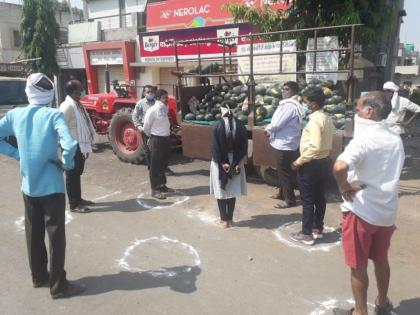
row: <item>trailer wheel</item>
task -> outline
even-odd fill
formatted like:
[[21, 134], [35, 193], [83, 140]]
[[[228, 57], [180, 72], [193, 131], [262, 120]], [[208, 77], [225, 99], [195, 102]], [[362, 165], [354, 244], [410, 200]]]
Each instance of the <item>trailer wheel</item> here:
[[122, 108], [115, 113], [112, 118], [109, 129], [109, 138], [113, 151], [121, 161], [134, 164], [145, 164], [145, 155], [140, 134], [133, 124], [131, 116], [132, 108]]
[[277, 171], [274, 169], [270, 167], [266, 166], [256, 166], [255, 168], [258, 174], [263, 180], [265, 183], [271, 186], [278, 186], [278, 178]]

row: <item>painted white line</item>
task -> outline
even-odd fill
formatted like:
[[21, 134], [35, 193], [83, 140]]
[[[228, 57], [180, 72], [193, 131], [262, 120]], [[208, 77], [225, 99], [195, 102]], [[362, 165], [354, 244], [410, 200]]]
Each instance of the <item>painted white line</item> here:
[[112, 196], [117, 195], [122, 193], [122, 191], [116, 191], [112, 193], [111, 193], [98, 197], [92, 200], [95, 202], [105, 199], [106, 199]]
[[[190, 197], [181, 192], [176, 192], [167, 196], [167, 199], [161, 201], [157, 200], [156, 200], [149, 194], [144, 193], [139, 195], [136, 199], [136, 201], [142, 208], [149, 209], [162, 209], [172, 207], [183, 203], [191, 199], [190, 198]], [[151, 197], [149, 198], [154, 200], [151, 203], [148, 199], [146, 202], [145, 197]], [[163, 205], [159, 205], [160, 203], [165, 204]], [[170, 203], [168, 205], [164, 205], [168, 203]]]
[[[169, 278], [174, 277], [181, 273], [190, 272], [192, 268], [200, 266], [201, 262], [200, 257], [197, 251], [192, 245], [182, 242], [178, 240], [169, 238], [163, 235], [159, 236], [161, 237], [156, 236], [141, 240], [136, 240], [126, 249], [122, 258], [117, 261], [118, 266], [124, 270], [150, 274], [152, 276], [162, 278]], [[133, 250], [139, 246], [148, 243], [154, 241], [176, 245], [178, 245], [182, 248], [193, 257], [194, 261], [193, 265], [184, 268], [176, 271], [169, 271], [165, 269], [160, 269], [152, 271], [148, 271], [137, 268], [131, 267], [127, 261], [128, 257], [132, 256]]]
[[[16, 232], [21, 232], [25, 231], [25, 220], [24, 216], [20, 216], [15, 222]], [[71, 212], [67, 210], [66, 209], [65, 216], [65, 224], [69, 224], [74, 218]]]
[[[300, 225], [302, 223], [299, 221], [293, 221], [295, 222], [290, 222], [282, 225], [277, 229], [273, 232], [278, 241], [279, 241], [290, 247], [298, 248], [307, 252], [320, 251], [328, 252], [333, 248], [339, 246], [341, 243], [341, 236], [338, 241], [331, 243], [326, 244], [321, 242], [321, 244], [317, 244], [318, 240], [315, 241], [315, 245], [311, 246], [306, 245], [293, 241], [289, 238], [289, 234], [295, 230], [291, 227], [296, 225]], [[324, 225], [324, 232], [335, 232], [335, 229]]]
[[[331, 314], [331, 310], [332, 310], [337, 307], [343, 308], [345, 309], [349, 309], [355, 305], [355, 301], [353, 299], [349, 299], [345, 301], [340, 301], [335, 298], [330, 298], [330, 299], [323, 301], [314, 302], [313, 304], [315, 304], [319, 306], [313, 311], [308, 315], [322, 315]], [[374, 305], [370, 303], [368, 303], [368, 310], [369, 314], [373, 314], [374, 312]], [[393, 312], [390, 313], [393, 315], [398, 315], [397, 313]]]

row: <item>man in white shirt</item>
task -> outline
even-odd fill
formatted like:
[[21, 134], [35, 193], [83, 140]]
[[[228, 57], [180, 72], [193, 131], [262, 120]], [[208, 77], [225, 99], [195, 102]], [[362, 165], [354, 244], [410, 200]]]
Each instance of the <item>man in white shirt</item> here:
[[[399, 87], [393, 82], [389, 81], [384, 84], [383, 89], [386, 97], [390, 102], [391, 100], [392, 110], [386, 120], [386, 124], [395, 132], [399, 134], [405, 134], [405, 129], [417, 116], [420, 112], [420, 106], [412, 102], [408, 99], [399, 95]], [[409, 119], [405, 121], [405, 116], [407, 112], [414, 113]]]
[[271, 123], [265, 129], [265, 133], [270, 139], [270, 145], [276, 150], [277, 160], [277, 170], [279, 182], [279, 193], [271, 197], [275, 199], [280, 199], [280, 203], [274, 207], [278, 208], [286, 208], [296, 206], [296, 200], [294, 192], [294, 188], [296, 181], [296, 172], [291, 169], [291, 165], [299, 156], [299, 145], [301, 134], [301, 124], [304, 114], [303, 106], [297, 99], [297, 95], [299, 88], [297, 82], [289, 81], [284, 84], [282, 88], [282, 95], [283, 99], [274, 113]]
[[149, 172], [152, 192], [152, 196], [158, 199], [166, 199], [165, 193], [174, 192], [174, 190], [166, 186], [166, 178], [165, 171], [168, 165], [168, 160], [170, 152], [170, 124], [168, 116], [168, 110], [167, 106], [168, 100], [168, 92], [160, 88], [156, 93], [156, 102], [151, 108], [147, 110], [146, 115], [144, 120], [143, 131], [150, 138], [148, 142], [150, 149], [150, 167]]
[[82, 198], [81, 183], [81, 175], [83, 174], [86, 160], [92, 152], [92, 146], [97, 140], [97, 135], [89, 115], [80, 102], [82, 89], [82, 85], [80, 81], [74, 80], [70, 80], [65, 87], [67, 95], [65, 101], [61, 103], [59, 109], [64, 115], [67, 124], [73, 137], [78, 144], [74, 159], [75, 165], [73, 169], [66, 172], [66, 188], [71, 212], [88, 213], [92, 211], [88, 206], [94, 204], [94, 202]]
[[343, 213], [342, 232], [342, 240], [346, 264], [351, 268], [351, 284], [355, 301], [355, 308], [351, 310], [334, 309], [333, 314], [338, 315], [367, 315], [367, 300], [368, 278], [367, 271], [368, 259], [373, 259], [378, 290], [378, 296], [375, 302], [377, 314], [391, 314], [392, 305], [387, 296], [389, 286], [390, 272], [389, 262], [387, 257], [395, 222], [398, 203], [398, 184], [405, 157], [401, 138], [388, 128], [384, 120], [391, 111], [391, 105], [382, 92], [370, 92], [359, 100], [356, 108], [354, 137], [345, 150], [337, 159], [333, 172], [344, 200], [341, 208]]

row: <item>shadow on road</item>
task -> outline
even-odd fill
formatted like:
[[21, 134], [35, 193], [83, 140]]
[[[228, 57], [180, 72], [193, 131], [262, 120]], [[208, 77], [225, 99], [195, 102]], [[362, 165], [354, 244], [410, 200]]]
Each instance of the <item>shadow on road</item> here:
[[414, 299], [403, 300], [401, 301], [399, 306], [394, 309], [394, 312], [399, 315], [410, 315], [419, 314], [420, 306], [420, 298], [412, 298]]
[[[96, 205], [89, 207], [92, 208], [93, 212], [106, 212], [110, 211], [127, 212], [133, 212], [149, 210], [150, 208], [141, 207], [137, 202], [137, 199], [130, 199], [121, 201], [103, 202], [98, 202], [94, 204]], [[166, 202], [169, 206], [173, 203], [167, 202]], [[159, 204], [162, 206], [163, 203]]]
[[184, 189], [176, 189], [176, 191], [186, 195], [190, 197], [204, 195], [209, 195], [210, 193], [210, 189], [208, 185], [204, 186], [193, 187]]
[[274, 214], [260, 215], [252, 216], [251, 220], [240, 221], [235, 223], [235, 227], [247, 227], [257, 229], [275, 229], [284, 224], [295, 221], [301, 220], [301, 213], [293, 213], [291, 214]]
[[173, 277], [159, 277], [152, 275], [153, 271], [140, 273], [136, 272], [122, 271], [116, 274], [112, 274], [97, 276], [89, 276], [76, 280], [77, 283], [85, 284], [87, 287], [86, 291], [81, 296], [87, 296], [103, 294], [113, 291], [133, 291], [157, 288], [168, 287], [172, 290], [178, 292], [188, 294], [195, 292], [197, 289], [196, 284], [197, 276], [201, 273], [201, 269], [197, 266], [191, 267], [191, 271], [185, 272], [185, 270], [189, 266], [177, 266], [179, 267], [168, 268], [164, 268], [158, 272], [178, 273]]

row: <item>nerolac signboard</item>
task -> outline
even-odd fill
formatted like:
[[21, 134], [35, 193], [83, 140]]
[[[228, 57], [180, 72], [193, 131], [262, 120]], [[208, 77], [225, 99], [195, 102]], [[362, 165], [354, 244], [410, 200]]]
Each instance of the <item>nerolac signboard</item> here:
[[233, 18], [227, 10], [223, 10], [222, 6], [227, 3], [237, 3], [249, 6], [256, 6], [269, 5], [274, 9], [284, 11], [290, 6], [283, 1], [279, 1], [275, 3], [271, 0], [233, 0], [229, 1], [225, 0], [169, 0], [162, 2], [147, 4], [147, 32], [156, 31], [180, 29], [203, 27], [227, 24], [233, 23]]

